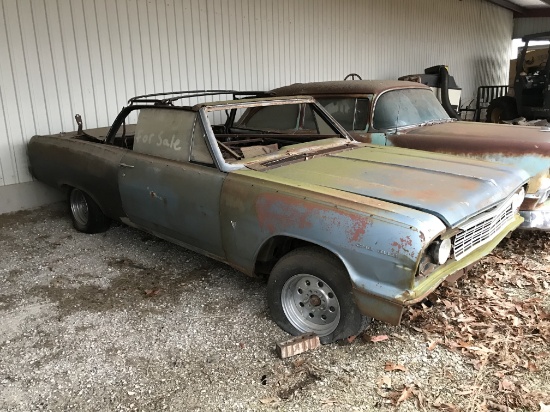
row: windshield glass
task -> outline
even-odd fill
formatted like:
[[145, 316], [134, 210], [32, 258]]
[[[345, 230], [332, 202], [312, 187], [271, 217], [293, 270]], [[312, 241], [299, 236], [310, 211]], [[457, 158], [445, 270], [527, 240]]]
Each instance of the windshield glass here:
[[313, 109], [311, 104], [304, 105], [300, 104], [278, 104], [276, 105], [248, 108], [235, 123], [235, 128], [260, 131], [270, 133], [289, 134], [332, 135], [337, 131], [318, 115]]
[[425, 89], [405, 89], [386, 92], [381, 95], [375, 104], [374, 121], [373, 125], [375, 129], [389, 129], [399, 127], [422, 124], [423, 123], [450, 120], [449, 116], [444, 109], [431, 90]]
[[225, 163], [248, 163], [250, 159], [260, 157], [270, 159], [282, 156], [288, 159], [303, 155], [305, 161], [311, 155], [326, 151], [350, 143], [346, 136], [342, 135], [333, 124], [323, 118], [320, 108], [311, 103], [305, 104], [301, 102], [296, 103], [292, 102], [283, 104], [277, 101], [277, 104], [258, 103], [229, 110], [223, 106], [209, 111], [208, 116], [211, 124], [215, 124], [210, 118], [215, 112], [222, 111], [229, 116], [224, 123], [212, 126], [212, 130]]
[[345, 97], [332, 97], [328, 98], [317, 98], [318, 102], [347, 130], [356, 130], [361, 131], [366, 130], [367, 125], [369, 100]]

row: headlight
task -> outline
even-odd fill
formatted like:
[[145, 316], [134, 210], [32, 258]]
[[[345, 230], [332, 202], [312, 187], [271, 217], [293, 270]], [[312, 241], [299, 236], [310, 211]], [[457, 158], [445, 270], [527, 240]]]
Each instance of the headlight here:
[[512, 200], [512, 207], [514, 210], [518, 210], [521, 205], [522, 204], [525, 197], [525, 191], [522, 187], [520, 190], [513, 195]]
[[431, 247], [430, 254], [433, 259], [434, 263], [441, 265], [445, 263], [449, 258], [451, 253], [452, 243], [450, 239], [445, 239], [443, 240], [438, 240], [433, 243]]

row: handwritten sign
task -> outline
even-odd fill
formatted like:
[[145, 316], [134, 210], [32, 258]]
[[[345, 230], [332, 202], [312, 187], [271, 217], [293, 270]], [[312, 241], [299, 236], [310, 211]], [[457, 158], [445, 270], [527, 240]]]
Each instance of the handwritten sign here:
[[173, 160], [185, 161], [189, 161], [189, 154], [192, 135], [197, 115], [196, 112], [163, 108], [146, 108], [140, 110], [134, 140], [134, 151], [140, 153], [161, 157]]
[[176, 134], [172, 134], [170, 139], [163, 137], [164, 131], [160, 131], [156, 136], [154, 133], [148, 134], [136, 134], [135, 138], [135, 142], [139, 143], [140, 142], [151, 145], [152, 144], [156, 144], [156, 146], [163, 146], [178, 151], [182, 149], [181, 144], [181, 140], [178, 138], [176, 138]]

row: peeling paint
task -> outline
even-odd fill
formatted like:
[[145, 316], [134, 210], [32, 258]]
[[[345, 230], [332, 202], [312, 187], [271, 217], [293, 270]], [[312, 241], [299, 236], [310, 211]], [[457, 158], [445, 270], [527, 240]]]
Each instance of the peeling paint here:
[[270, 234], [287, 233], [289, 229], [312, 229], [315, 225], [315, 229], [331, 233], [336, 236], [343, 231], [346, 235], [345, 240], [349, 245], [358, 242], [366, 235], [368, 228], [372, 224], [372, 220], [366, 216], [350, 212], [331, 206], [310, 201], [306, 198], [298, 198], [276, 193], [267, 193], [260, 196], [256, 202], [256, 212], [261, 228], [267, 230]]

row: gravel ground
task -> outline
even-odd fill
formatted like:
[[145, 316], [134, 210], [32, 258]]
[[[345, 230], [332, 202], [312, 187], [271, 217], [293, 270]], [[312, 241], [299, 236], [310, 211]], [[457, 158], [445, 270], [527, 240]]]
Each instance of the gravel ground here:
[[[429, 337], [412, 321], [406, 320], [401, 327], [392, 327], [375, 321], [367, 332], [369, 336], [383, 336], [379, 342], [368, 342], [368, 336], [340, 344], [329, 345], [287, 360], [277, 359], [274, 342], [289, 338], [270, 318], [265, 298], [267, 286], [263, 280], [250, 279], [225, 265], [122, 225], [115, 225], [104, 234], [88, 235], [74, 231], [64, 205], [57, 204], [36, 210], [0, 216], [0, 411], [61, 410], [95, 411], [222, 410], [396, 410], [405, 411], [428, 410], [493, 410], [472, 393], [487, 376], [474, 368], [470, 358], [443, 346], [429, 346], [435, 330]], [[538, 367], [522, 375], [522, 379], [541, 392], [540, 401], [550, 405], [548, 360], [541, 356]], [[506, 246], [511, 259], [521, 259], [535, 236], [539, 246], [548, 243], [550, 236], [527, 233]], [[490, 261], [486, 261], [482, 270], [500, 270]], [[497, 390], [488, 383], [484, 390]]]

